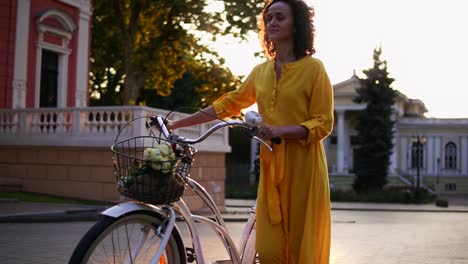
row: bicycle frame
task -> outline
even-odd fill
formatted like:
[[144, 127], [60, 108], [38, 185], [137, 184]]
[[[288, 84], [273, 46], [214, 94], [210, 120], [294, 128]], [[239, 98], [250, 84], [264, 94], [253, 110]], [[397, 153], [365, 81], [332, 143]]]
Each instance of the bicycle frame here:
[[[230, 257], [230, 262], [234, 264], [253, 264], [256, 253], [254, 248], [255, 240], [255, 213], [256, 203], [252, 209], [247, 222], [242, 233], [239, 247], [236, 246], [229, 234], [223, 218], [218, 208], [213, 200], [204, 187], [197, 182], [186, 175], [189, 170], [182, 170], [180, 175], [185, 181], [187, 186], [193, 190], [203, 201], [207, 205], [214, 217], [214, 220], [200, 215], [193, 214], [182, 199], [172, 204], [167, 204], [160, 207], [143, 203], [123, 203], [106, 210], [101, 214], [113, 217], [119, 217], [127, 213], [140, 210], [155, 212], [157, 218], [161, 217], [162, 222], [157, 231], [157, 235], [162, 238], [161, 243], [155, 255], [152, 259], [151, 263], [155, 263], [159, 260], [163, 253], [169, 240], [169, 238], [174, 229], [174, 227], [178, 233], [178, 229], [175, 223], [176, 217], [175, 211], [181, 215], [189, 230], [192, 241], [194, 256], [198, 264], [205, 264], [201, 243], [197, 228], [195, 223], [200, 223], [209, 226], [218, 236], [223, 243]], [[223, 122], [216, 124], [197, 139], [191, 139], [180, 137], [178, 135], [170, 133], [165, 126], [163, 116], [149, 117], [153, 123], [148, 126], [150, 129], [153, 125], [157, 125], [166, 138], [174, 142], [180, 142], [191, 145], [202, 141], [218, 129], [228, 126], [234, 126], [252, 129], [252, 127], [241, 121], [237, 121]], [[264, 145], [271, 151], [273, 150], [267, 143], [255, 135], [255, 130], [251, 130], [251, 137]], [[147, 235], [141, 237], [141, 240], [139, 244], [143, 245]], [[141, 249], [137, 247], [134, 251], [138, 253]], [[190, 167], [190, 162], [184, 165]], [[221, 262], [225, 264], [228, 260]], [[187, 149], [183, 151], [191, 151]], [[214, 263], [222, 263], [218, 261]]]
[[[106, 210], [101, 214], [113, 217], [118, 217], [132, 211], [143, 210], [156, 212], [166, 217], [165, 221], [168, 221], [166, 225], [158, 230], [159, 232], [164, 229], [160, 246], [153, 259], [152, 263], [159, 259], [163, 253], [169, 239], [169, 235], [176, 226], [175, 222], [176, 218], [175, 211], [179, 213], [183, 218], [188, 227], [193, 245], [196, 259], [198, 264], [205, 264], [201, 243], [197, 228], [195, 223], [201, 223], [206, 225], [213, 229], [223, 243], [230, 257], [230, 262], [234, 264], [249, 263], [253, 263], [255, 256], [255, 251], [254, 247], [255, 239], [255, 233], [254, 229], [255, 221], [255, 204], [252, 209], [243, 231], [238, 248], [235, 244], [228, 232], [227, 228], [220, 212], [215, 203], [204, 187], [194, 180], [190, 178], [186, 178], [186, 183], [206, 204], [214, 216], [214, 221], [206, 217], [193, 214], [182, 199], [171, 205], [164, 205], [160, 207], [148, 204], [131, 202], [120, 204]], [[142, 237], [143, 241], [147, 237]], [[135, 252], [139, 251], [138, 247]]]
[[[206, 225], [213, 229], [223, 243], [231, 259], [232, 263], [237, 264], [244, 263], [243, 259], [246, 255], [245, 253], [247, 242], [255, 238], [254, 236], [250, 238], [251, 231], [254, 227], [255, 221], [255, 212], [253, 208], [244, 229], [239, 246], [237, 247], [230, 236], [224, 221], [215, 203], [203, 186], [202, 186], [194, 180], [187, 178], [187, 183], [190, 187], [206, 204], [214, 216], [214, 221], [206, 217], [192, 214], [183, 200], [178, 201], [174, 205], [177, 212], [181, 214], [187, 224], [191, 235], [195, 253], [197, 258], [197, 262], [201, 264], [205, 263], [205, 262], [197, 229], [195, 225], [197, 223], [201, 223]], [[253, 259], [250, 263], [253, 263]]]

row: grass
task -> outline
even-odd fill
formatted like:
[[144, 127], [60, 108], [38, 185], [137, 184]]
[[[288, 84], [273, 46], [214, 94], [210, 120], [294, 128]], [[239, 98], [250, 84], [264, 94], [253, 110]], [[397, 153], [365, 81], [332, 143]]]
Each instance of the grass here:
[[12, 192], [0, 192], [0, 198], [7, 199], [15, 199], [20, 201], [29, 202], [55, 203], [64, 204], [74, 204], [95, 205], [103, 205], [107, 203], [105, 202], [93, 201], [89, 200], [68, 198], [44, 194], [25, 192], [19, 192], [16, 191]]

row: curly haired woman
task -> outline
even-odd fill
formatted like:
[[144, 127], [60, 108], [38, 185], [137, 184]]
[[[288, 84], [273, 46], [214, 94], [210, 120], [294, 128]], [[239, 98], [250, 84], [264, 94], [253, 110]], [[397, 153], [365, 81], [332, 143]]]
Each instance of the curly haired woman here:
[[241, 110], [256, 102], [264, 122], [259, 128], [258, 136], [266, 139], [281, 138], [281, 144], [273, 145], [274, 151], [270, 152], [262, 147], [260, 154], [261, 163], [257, 205], [256, 246], [261, 263], [266, 264], [280, 263], [323, 264], [329, 263], [331, 232], [329, 185], [326, 158], [322, 141], [333, 129], [333, 90], [323, 64], [318, 59], [311, 57], [315, 52], [314, 45], [314, 29], [313, 22], [314, 10], [301, 0], [273, 0], [268, 2], [262, 13], [259, 36], [269, 59], [253, 69], [241, 87], [220, 97], [209, 107], [188, 117], [168, 123], [171, 129], [212, 121], [216, 117], [223, 118], [239, 114]]

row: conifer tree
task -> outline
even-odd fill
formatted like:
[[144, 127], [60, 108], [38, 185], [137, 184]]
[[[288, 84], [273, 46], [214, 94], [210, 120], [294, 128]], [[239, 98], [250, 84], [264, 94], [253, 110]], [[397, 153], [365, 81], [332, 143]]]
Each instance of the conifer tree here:
[[381, 190], [387, 182], [388, 170], [390, 163], [390, 158], [393, 148], [394, 122], [392, 119], [396, 92], [392, 89], [391, 85], [394, 79], [389, 77], [386, 61], [381, 59], [382, 51], [382, 47], [376, 47], [373, 56], [374, 63], [373, 67], [362, 71], [367, 77], [360, 79], [361, 87], [357, 90], [358, 96], [354, 98], [354, 102], [367, 104], [365, 110], [359, 113], [357, 122], [358, 140], [359, 146], [355, 158], [356, 160], [355, 165], [356, 177], [353, 184], [354, 190], [359, 193], [377, 191]]

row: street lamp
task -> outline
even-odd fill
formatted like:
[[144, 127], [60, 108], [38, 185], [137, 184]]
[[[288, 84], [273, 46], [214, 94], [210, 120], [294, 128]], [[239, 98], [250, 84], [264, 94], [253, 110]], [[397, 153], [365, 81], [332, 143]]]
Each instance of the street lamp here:
[[420, 170], [422, 167], [422, 161], [423, 157], [422, 155], [423, 149], [423, 145], [426, 141], [426, 138], [417, 134], [413, 139], [413, 143], [416, 145], [413, 145], [413, 149], [415, 153], [416, 164], [416, 198], [415, 196], [416, 202], [420, 202]]
[[440, 198], [440, 178], [439, 180], [440, 176], [440, 158], [438, 157], [436, 161], [437, 161], [437, 175], [436, 179], [437, 191], [437, 197]]

